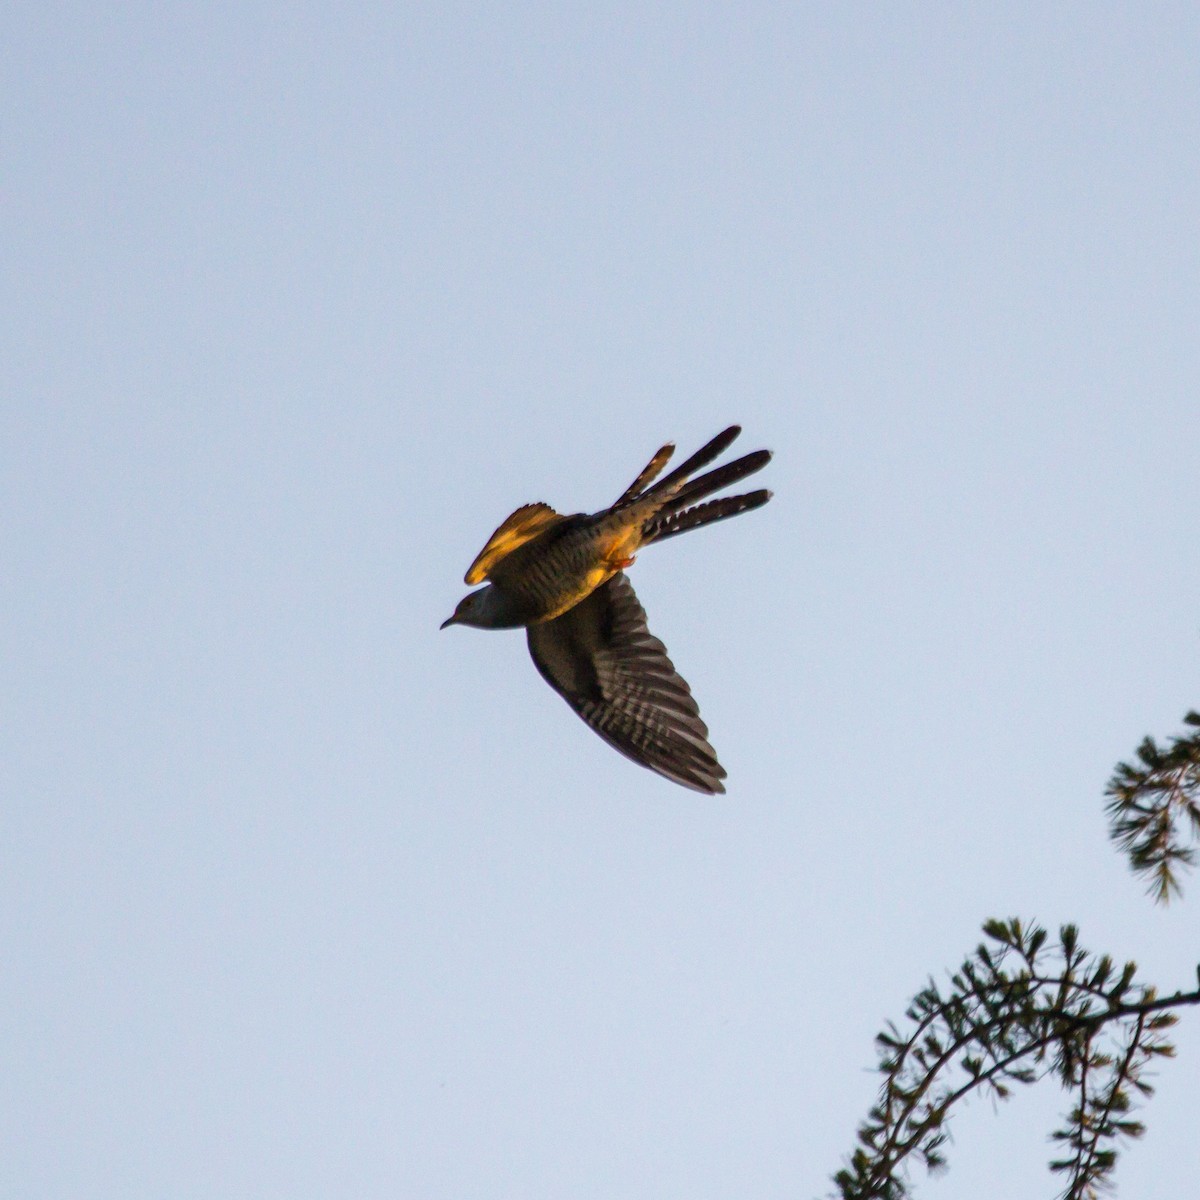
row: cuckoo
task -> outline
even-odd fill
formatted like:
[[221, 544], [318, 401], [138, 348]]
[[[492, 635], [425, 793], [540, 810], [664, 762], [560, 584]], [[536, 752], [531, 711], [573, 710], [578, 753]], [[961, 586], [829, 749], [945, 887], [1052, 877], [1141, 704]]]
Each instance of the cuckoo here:
[[614, 504], [593, 514], [562, 515], [543, 502], [518, 507], [494, 532], [465, 575], [467, 585], [487, 584], [465, 596], [442, 628], [456, 624], [488, 629], [525, 628], [532, 660], [545, 680], [597, 734], [630, 759], [687, 788], [710, 794], [724, 792], [725, 769], [720, 766], [688, 684], [676, 671], [663, 643], [648, 631], [646, 616], [624, 572], [647, 545], [762, 506], [772, 497], [768, 490], [704, 500], [766, 466], [772, 453], [758, 450], [700, 475], [742, 432], [732, 425], [663, 478], [658, 478], [674, 451], [674, 444], [663, 445]]

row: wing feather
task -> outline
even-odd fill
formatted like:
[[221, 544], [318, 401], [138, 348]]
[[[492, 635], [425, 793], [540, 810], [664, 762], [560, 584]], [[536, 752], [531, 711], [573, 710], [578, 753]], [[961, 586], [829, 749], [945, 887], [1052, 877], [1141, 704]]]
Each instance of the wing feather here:
[[577, 605], [553, 620], [528, 626], [527, 634], [531, 657], [543, 677], [594, 731], [627, 757], [684, 786], [709, 794], [725, 792], [722, 782], [726, 775], [708, 741], [708, 732], [689, 687], [675, 669], [662, 642], [648, 631], [645, 613], [628, 579], [619, 572]]
[[468, 570], [464, 578], [465, 582], [471, 586], [484, 582], [497, 562], [525, 543], [563, 520], [562, 516], [545, 503], [537, 502], [519, 507], [497, 528]]

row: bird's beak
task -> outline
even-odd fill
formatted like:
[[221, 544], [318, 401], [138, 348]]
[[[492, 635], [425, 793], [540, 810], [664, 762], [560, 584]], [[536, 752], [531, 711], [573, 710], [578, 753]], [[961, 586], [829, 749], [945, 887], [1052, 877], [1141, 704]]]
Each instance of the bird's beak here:
[[439, 629], [444, 629], [453, 624], [457, 623], [457, 614], [453, 614], [440, 624]]

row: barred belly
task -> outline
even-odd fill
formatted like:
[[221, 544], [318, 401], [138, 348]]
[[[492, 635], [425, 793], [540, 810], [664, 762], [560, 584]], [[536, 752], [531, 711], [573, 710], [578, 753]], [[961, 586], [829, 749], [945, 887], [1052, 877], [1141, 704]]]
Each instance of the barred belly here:
[[626, 521], [595, 521], [591, 516], [571, 517], [557, 527], [521, 546], [496, 564], [491, 573], [493, 582], [518, 601], [533, 623], [551, 620], [575, 606], [615, 574], [636, 549], [639, 541], [637, 528], [631, 528]]

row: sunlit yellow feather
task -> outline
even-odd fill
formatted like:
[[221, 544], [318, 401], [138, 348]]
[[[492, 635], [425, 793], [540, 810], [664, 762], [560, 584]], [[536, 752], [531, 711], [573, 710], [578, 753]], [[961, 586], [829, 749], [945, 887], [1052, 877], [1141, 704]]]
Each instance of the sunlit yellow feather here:
[[548, 505], [539, 502], [522, 506], [512, 513], [495, 531], [474, 561], [464, 577], [467, 584], [472, 585], [484, 582], [497, 562], [525, 543], [563, 519], [561, 515]]

